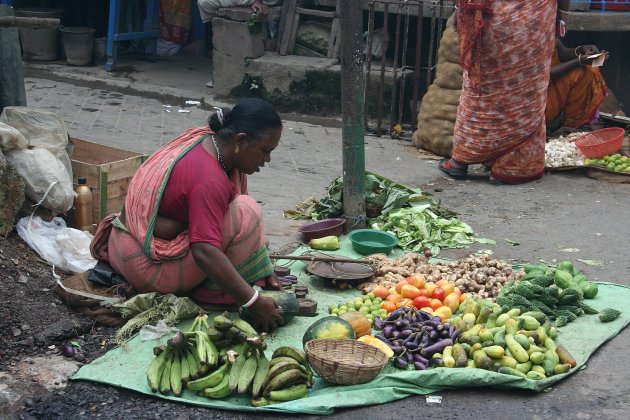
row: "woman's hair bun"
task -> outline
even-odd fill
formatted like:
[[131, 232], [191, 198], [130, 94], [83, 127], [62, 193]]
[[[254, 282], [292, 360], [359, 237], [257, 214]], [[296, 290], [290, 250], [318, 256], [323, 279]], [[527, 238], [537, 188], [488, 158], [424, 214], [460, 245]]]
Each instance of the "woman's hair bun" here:
[[231, 109], [223, 107], [219, 108], [217, 107], [215, 112], [210, 116], [208, 122], [210, 127], [215, 133], [229, 126], [231, 118]]

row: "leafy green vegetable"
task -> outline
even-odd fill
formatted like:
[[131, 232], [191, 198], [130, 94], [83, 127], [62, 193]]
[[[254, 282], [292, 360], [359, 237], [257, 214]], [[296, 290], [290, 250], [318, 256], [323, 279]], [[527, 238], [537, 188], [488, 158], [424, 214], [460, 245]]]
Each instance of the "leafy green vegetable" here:
[[374, 229], [387, 231], [398, 237], [399, 245], [402, 249], [410, 251], [421, 252], [426, 248], [431, 249], [433, 255], [437, 255], [442, 248], [460, 248], [465, 247], [475, 242], [494, 244], [492, 240], [475, 237], [472, 228], [464, 222], [456, 218], [445, 218], [438, 215], [425, 205], [398, 209], [377, 218], [370, 226]]
[[[446, 216], [451, 216], [455, 213], [441, 207], [431, 198], [431, 194], [403, 185], [383, 176], [370, 172], [366, 172], [365, 185], [366, 217], [370, 219], [380, 216], [398, 208], [414, 206], [424, 206], [431, 207], [435, 213]], [[343, 178], [339, 177], [330, 184], [324, 197], [320, 199], [311, 197], [298, 205], [296, 210], [285, 210], [285, 216], [294, 219], [305, 219], [320, 220], [328, 218], [340, 217], [343, 213]]]

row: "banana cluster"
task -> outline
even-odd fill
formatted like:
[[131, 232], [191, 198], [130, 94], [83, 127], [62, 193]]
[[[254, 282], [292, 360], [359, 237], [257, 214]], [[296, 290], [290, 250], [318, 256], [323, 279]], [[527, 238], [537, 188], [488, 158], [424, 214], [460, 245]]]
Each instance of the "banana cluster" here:
[[187, 337], [186, 333], [178, 332], [168, 341], [166, 346], [153, 349], [157, 355], [150, 364], [147, 373], [147, 382], [153, 392], [159, 392], [166, 395], [171, 393], [176, 396], [181, 396], [183, 385], [198, 378], [216, 365], [219, 359], [219, 351], [205, 333], [195, 333], [195, 337]]
[[252, 406], [257, 407], [284, 402], [306, 397], [308, 390], [313, 384], [313, 374], [304, 352], [295, 348], [287, 346], [283, 346], [275, 350], [273, 354], [259, 392], [252, 392], [253, 397]]
[[157, 357], [150, 363], [147, 373], [147, 382], [152, 391], [180, 396], [184, 385], [189, 389], [195, 391], [204, 391], [210, 398], [222, 398], [230, 394], [230, 389], [226, 393], [222, 387], [218, 393], [215, 388], [220, 388], [223, 377], [231, 370], [230, 356], [233, 363], [236, 356], [246, 350], [250, 344], [246, 342], [249, 338], [254, 344], [259, 344], [263, 341], [256, 336], [256, 331], [251, 325], [241, 319], [232, 319], [226, 313], [215, 317], [212, 327], [207, 323], [208, 316], [204, 314], [197, 315], [189, 332], [178, 332], [168, 341], [166, 346], [153, 349]]

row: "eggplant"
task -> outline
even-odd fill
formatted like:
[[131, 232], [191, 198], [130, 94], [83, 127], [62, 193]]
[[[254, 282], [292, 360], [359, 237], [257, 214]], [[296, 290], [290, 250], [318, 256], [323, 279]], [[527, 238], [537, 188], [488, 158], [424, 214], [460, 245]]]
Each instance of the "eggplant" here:
[[399, 368], [402, 369], [406, 369], [408, 365], [408, 363], [404, 358], [399, 356], [399, 357], [394, 358], [394, 365]]
[[408, 352], [407, 351], [404, 355], [405, 359], [408, 363], [413, 363], [414, 361], [414, 355], [412, 353]]
[[413, 343], [416, 338], [416, 336], [415, 335], [411, 335], [404, 339], [401, 344], [402, 345], [406, 347]]
[[419, 319], [426, 320], [424, 321], [431, 320], [432, 316], [432, 315], [424, 311], [419, 310], [416, 313]]
[[396, 339], [400, 336], [401, 333], [399, 332], [401, 331], [396, 330], [392, 331], [392, 332], [390, 336], [391, 337], [389, 338]]
[[409, 329], [405, 329], [400, 332], [400, 336], [402, 336], [404, 338], [409, 337], [413, 332], [412, 330], [408, 328]]
[[422, 353], [424, 355], [431, 355], [435, 353], [440, 352], [445, 348], [449, 346], [453, 345], [453, 341], [449, 338], [445, 339], [443, 339], [429, 346], [423, 348]]
[[401, 328], [403, 325], [402, 321], [403, 320], [399, 319], [395, 321], [394, 326], [397, 328]]
[[453, 342], [455, 342], [459, 335], [459, 331], [456, 330], [450, 337]]
[[398, 355], [402, 354], [405, 349], [403, 346], [394, 346], [389, 348], [394, 352], [394, 354]]
[[403, 313], [402, 310], [402, 308], [399, 308], [390, 313], [389, 318], [388, 316], [387, 321], [395, 321], [399, 319]]
[[424, 358], [423, 356], [419, 354], [415, 354], [414, 357], [414, 361], [417, 362], [423, 363], [426, 366], [428, 363], [428, 359]]
[[436, 330], [432, 330], [431, 332], [430, 330], [429, 336], [431, 340], [436, 341], [438, 339], [440, 335]]
[[426, 364], [424, 364], [418, 361], [417, 361], [413, 363], [415, 370], [426, 370]]
[[373, 323], [374, 328], [380, 330], [383, 328], [383, 322], [381, 318], [382, 317], [375, 317]]
[[441, 318], [438, 316], [433, 316], [431, 319], [432, 321], [436, 323], [436, 325], [442, 324], [441, 323]]
[[394, 331], [394, 327], [390, 325], [388, 325], [383, 328], [383, 336], [389, 339], [390, 339], [393, 331]]
[[406, 328], [407, 327], [411, 324], [410, 320], [407, 318], [405, 318], [401, 320], [401, 326]]
[[393, 343], [388, 339], [381, 334], [376, 334], [374, 337], [382, 341], [386, 344], [391, 347], [393, 346]]
[[449, 337], [453, 335], [455, 333], [455, 329], [454, 325], [449, 325], [448, 333]]

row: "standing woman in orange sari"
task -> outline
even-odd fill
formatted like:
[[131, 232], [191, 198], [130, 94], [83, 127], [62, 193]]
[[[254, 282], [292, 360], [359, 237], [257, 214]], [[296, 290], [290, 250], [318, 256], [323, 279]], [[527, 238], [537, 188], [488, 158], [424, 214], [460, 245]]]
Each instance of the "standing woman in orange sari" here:
[[544, 173], [545, 133], [545, 110], [551, 63], [556, 32], [565, 30], [564, 25], [568, 18], [569, 0], [458, 0], [458, 12], [457, 27], [459, 37], [461, 64], [464, 70], [464, 81], [455, 125], [452, 158], [441, 160], [438, 168], [452, 177], [465, 178], [469, 164], [482, 164], [490, 169], [490, 182], [516, 184], [531, 181], [542, 177]]

